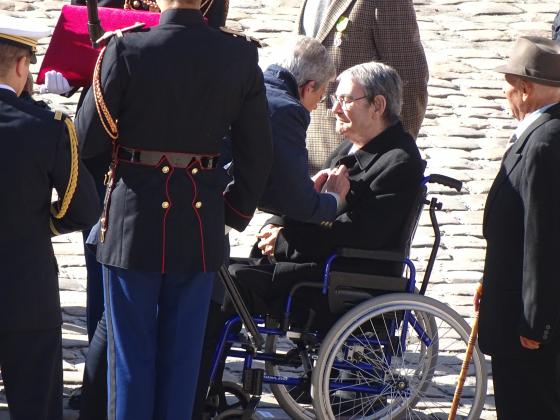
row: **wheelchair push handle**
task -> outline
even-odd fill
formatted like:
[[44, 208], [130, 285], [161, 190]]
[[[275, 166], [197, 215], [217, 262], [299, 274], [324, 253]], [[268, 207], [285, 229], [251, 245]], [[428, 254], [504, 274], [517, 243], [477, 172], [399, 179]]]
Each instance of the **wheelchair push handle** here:
[[459, 191], [462, 189], [462, 182], [453, 178], [444, 175], [438, 174], [432, 174], [426, 177], [428, 183], [437, 183]]

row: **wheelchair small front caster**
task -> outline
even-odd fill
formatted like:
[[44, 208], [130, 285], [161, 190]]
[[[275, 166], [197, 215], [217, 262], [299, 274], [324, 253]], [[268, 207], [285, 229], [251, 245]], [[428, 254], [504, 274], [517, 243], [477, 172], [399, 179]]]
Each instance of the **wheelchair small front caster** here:
[[208, 398], [205, 404], [208, 412], [222, 412], [231, 411], [236, 409], [240, 409], [242, 410], [246, 408], [250, 402], [251, 396], [245, 392], [241, 386], [235, 383], [227, 381], [215, 386], [211, 391], [211, 394]]
[[255, 413], [246, 415], [245, 410], [241, 409], [230, 409], [221, 413], [212, 420], [259, 420]]

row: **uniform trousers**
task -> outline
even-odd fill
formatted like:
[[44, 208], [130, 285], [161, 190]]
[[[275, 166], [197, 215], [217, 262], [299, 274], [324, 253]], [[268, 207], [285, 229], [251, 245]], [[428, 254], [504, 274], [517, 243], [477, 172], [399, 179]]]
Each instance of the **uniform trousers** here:
[[0, 332], [0, 364], [10, 415], [11, 420], [62, 420], [62, 407], [63, 385], [61, 327], [51, 329], [34, 331]]
[[212, 288], [212, 283], [215, 273], [167, 274], [128, 270], [104, 265], [105, 300], [108, 343], [108, 420], [167, 420], [188, 419], [191, 413], [195, 394], [206, 321]]
[[492, 371], [495, 401], [498, 420], [524, 420], [533, 419], [560, 420], [560, 352], [543, 352], [539, 350], [539, 354], [508, 355], [492, 355]]

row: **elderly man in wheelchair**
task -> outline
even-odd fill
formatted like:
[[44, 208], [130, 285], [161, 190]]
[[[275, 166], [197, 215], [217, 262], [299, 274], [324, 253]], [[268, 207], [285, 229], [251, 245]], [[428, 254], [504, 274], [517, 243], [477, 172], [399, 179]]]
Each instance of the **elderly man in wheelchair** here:
[[[426, 184], [430, 179], [423, 176], [425, 166], [414, 140], [404, 129], [399, 119], [402, 100], [402, 82], [394, 69], [381, 63], [371, 62], [350, 68], [339, 76], [336, 94], [330, 98], [338, 132], [346, 139], [331, 155], [316, 183], [318, 191], [330, 172], [344, 165], [348, 171], [350, 190], [334, 221], [317, 224], [304, 223], [280, 216], [273, 216], [262, 229], [250, 259], [236, 259], [222, 275], [233, 281], [240, 295], [232, 297], [236, 308], [246, 307], [253, 317], [240, 319], [231, 305], [225, 304], [223, 312], [210, 314], [209, 325], [225, 326], [215, 354], [208, 400], [218, 412], [217, 419], [252, 418], [264, 384], [268, 383], [282, 408], [294, 419], [369, 418], [419, 418], [416, 407], [420, 401], [431, 406], [422, 413], [432, 415], [448, 410], [448, 395], [454, 381], [452, 374], [439, 388], [444, 395], [432, 391], [441, 344], [440, 329], [453, 330], [458, 342], [467, 345], [469, 328], [463, 320], [439, 302], [415, 294], [414, 265], [407, 259], [411, 243], [426, 196]], [[485, 368], [477, 348], [470, 376], [470, 400], [460, 406], [468, 418], [477, 418], [485, 390]], [[242, 387], [221, 381], [225, 359], [227, 355], [244, 358]], [[239, 335], [241, 320], [259, 338], [266, 333], [266, 347], [260, 351], [258, 340], [250, 341]], [[400, 303], [387, 300], [388, 292], [408, 292]], [[434, 181], [457, 187], [449, 178], [438, 176]], [[253, 367], [253, 360], [265, 361], [265, 371]], [[426, 272], [431, 270], [437, 248], [435, 244]], [[431, 214], [442, 205], [432, 200]]]

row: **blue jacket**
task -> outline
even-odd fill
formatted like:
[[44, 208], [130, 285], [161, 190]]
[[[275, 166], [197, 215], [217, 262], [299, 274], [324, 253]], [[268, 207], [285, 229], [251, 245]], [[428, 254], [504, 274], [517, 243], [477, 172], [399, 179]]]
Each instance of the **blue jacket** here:
[[276, 65], [271, 65], [264, 73], [274, 151], [274, 161], [264, 193], [259, 203], [259, 208], [270, 213], [287, 216], [292, 219], [304, 222], [317, 223], [332, 221], [336, 218], [336, 200], [332, 195], [317, 193], [309, 176], [308, 152], [306, 148], [306, 132], [310, 122], [310, 112], [300, 103], [297, 83], [293, 76], [286, 70]]

